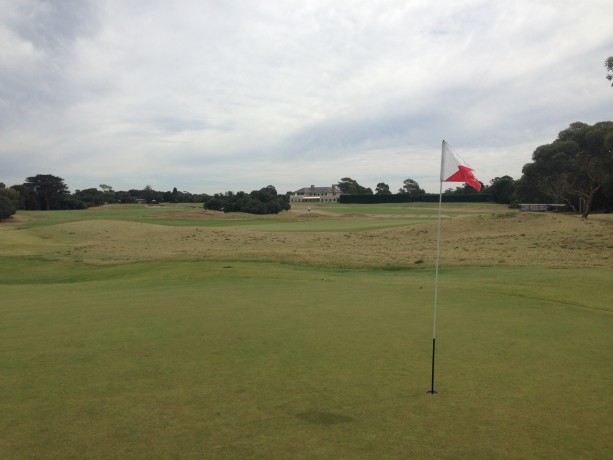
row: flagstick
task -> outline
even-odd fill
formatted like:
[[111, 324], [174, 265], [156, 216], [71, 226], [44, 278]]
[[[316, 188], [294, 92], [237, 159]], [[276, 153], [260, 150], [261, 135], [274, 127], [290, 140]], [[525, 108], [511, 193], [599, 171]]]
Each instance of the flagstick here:
[[438, 300], [438, 277], [439, 269], [440, 247], [441, 220], [442, 204], [442, 180], [440, 181], [439, 202], [439, 207], [437, 231], [436, 259], [435, 266], [435, 279], [434, 302], [433, 336], [432, 347], [432, 362], [431, 385], [431, 389], [426, 393], [433, 394], [437, 393], [434, 389], [435, 354], [436, 326], [437, 300]]
[[441, 221], [442, 211], [442, 182], [464, 182], [478, 191], [481, 189], [481, 183], [477, 180], [472, 172], [473, 171], [449, 145], [444, 139], [442, 143], [440, 184], [439, 199], [439, 205], [436, 252], [434, 306], [433, 336], [432, 359], [432, 365], [431, 388], [427, 393], [432, 394], [438, 393], [434, 390], [435, 352], [436, 330], [436, 319], [438, 296], [438, 280], [439, 270], [440, 248]]

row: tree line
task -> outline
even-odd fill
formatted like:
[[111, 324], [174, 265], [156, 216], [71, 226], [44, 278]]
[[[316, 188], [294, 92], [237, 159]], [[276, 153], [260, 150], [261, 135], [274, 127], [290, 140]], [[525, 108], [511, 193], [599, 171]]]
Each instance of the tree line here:
[[[586, 217], [593, 211], [613, 212], [613, 122], [605, 121], [591, 125], [581, 122], [572, 123], [568, 128], [561, 131], [553, 142], [537, 147], [532, 156], [532, 162], [524, 165], [521, 178], [517, 180], [507, 175], [492, 179], [489, 184], [483, 184], [480, 192], [465, 184], [455, 188], [449, 188], [442, 193], [447, 197], [463, 197], [471, 201], [481, 201], [486, 199], [515, 207], [522, 203], [533, 203], [564, 204], [570, 209]], [[380, 195], [380, 200], [362, 199], [361, 202], [393, 202], [408, 201], [398, 197], [385, 199], [385, 195], [393, 195], [386, 183], [377, 184], [375, 191], [359, 184], [353, 179], [345, 177], [337, 185], [343, 192], [355, 195]], [[424, 192], [416, 181], [409, 178], [405, 180], [397, 195], [405, 195], [416, 201], [433, 201], [433, 198]], [[613, 72], [613, 56], [609, 61]]]
[[[613, 212], [613, 121], [604, 121], [591, 125], [577, 121], [560, 132], [553, 142], [537, 147], [532, 156], [532, 162], [524, 165], [521, 178], [516, 180], [507, 175], [493, 179], [478, 192], [465, 184], [444, 191], [445, 197], [455, 196], [454, 201], [471, 196], [470, 201], [486, 199], [499, 203], [515, 206], [521, 203], [560, 203], [586, 217], [593, 211]], [[290, 208], [288, 194], [279, 195], [272, 185], [250, 192], [229, 192], [216, 194], [212, 196], [179, 191], [174, 187], [172, 191], [160, 192], [148, 186], [141, 190], [115, 191], [109, 185], [101, 184], [99, 189], [91, 188], [70, 193], [62, 178], [48, 174], [28, 177], [23, 184], [7, 187], [0, 181], [0, 219], [9, 217], [19, 210], [83, 209], [107, 203], [135, 203], [141, 200], [147, 203], [164, 202], [181, 202], [204, 203], [205, 209], [262, 214], [277, 213]], [[341, 192], [352, 195], [383, 197], [393, 195], [388, 184], [380, 181], [374, 190], [361, 185], [352, 178], [344, 177], [336, 184]], [[396, 194], [417, 200], [427, 195], [415, 180], [407, 178]]]
[[154, 190], [150, 185], [141, 190], [133, 189], [126, 191], [114, 191], [112, 186], [100, 184], [100, 189], [90, 188], [71, 193], [63, 178], [49, 174], [39, 174], [27, 178], [24, 183], [7, 188], [5, 184], [0, 182], [0, 219], [9, 217], [19, 210], [50, 210], [73, 209], [84, 209], [105, 204], [124, 203], [136, 203], [141, 201], [149, 204], [163, 202], [199, 203], [204, 201], [206, 194], [194, 194], [183, 191], [178, 191], [176, 187], [171, 191], [162, 192]]
[[213, 210], [227, 212], [243, 212], [253, 214], [277, 214], [282, 211], [286, 211], [291, 208], [288, 194], [283, 195], [279, 195], [274, 186], [269, 185], [259, 190], [255, 190], [250, 193], [240, 191], [236, 193], [233, 192], [221, 193], [205, 198], [203, 207], [207, 210]]

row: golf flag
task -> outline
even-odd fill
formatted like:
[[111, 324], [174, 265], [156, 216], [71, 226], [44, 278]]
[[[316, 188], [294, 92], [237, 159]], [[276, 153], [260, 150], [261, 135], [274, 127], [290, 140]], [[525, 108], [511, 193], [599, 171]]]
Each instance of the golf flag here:
[[441, 182], [464, 182], [478, 191], [481, 189], [481, 183], [476, 178], [473, 173], [473, 169], [469, 167], [447, 142], [443, 140], [442, 147], [441, 170], [441, 174], [440, 178]]
[[438, 282], [440, 251], [440, 246], [442, 199], [442, 186], [443, 182], [464, 182], [478, 191], [481, 189], [481, 183], [477, 180], [472, 171], [473, 171], [453, 149], [447, 142], [443, 140], [442, 147], [440, 178], [439, 211], [438, 216], [435, 271], [435, 278], [433, 324], [432, 357], [431, 388], [426, 392], [433, 395], [437, 393], [434, 388], [435, 360], [436, 326], [438, 298]]

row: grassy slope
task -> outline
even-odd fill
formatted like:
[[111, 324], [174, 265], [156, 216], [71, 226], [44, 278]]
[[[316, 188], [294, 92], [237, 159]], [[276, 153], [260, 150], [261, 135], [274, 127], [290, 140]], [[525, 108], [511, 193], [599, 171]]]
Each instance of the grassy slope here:
[[[238, 260], [283, 262], [345, 268], [392, 268], [434, 265], [436, 240], [436, 207], [386, 206], [383, 214], [378, 206], [350, 208], [344, 213], [330, 206], [313, 207], [312, 214], [301, 208], [278, 216], [223, 215], [190, 208], [162, 208], [130, 207], [124, 209], [114, 206], [88, 211], [95, 219], [74, 220], [88, 215], [77, 212], [58, 214], [48, 213], [24, 215], [37, 219], [25, 222], [26, 232], [5, 232], [14, 244], [5, 249], [6, 254], [43, 256], [48, 259], [77, 261], [100, 264], [110, 264], [151, 260]], [[610, 267], [613, 255], [613, 220], [595, 217], [589, 220], [563, 215], [509, 212], [506, 208], [493, 205], [445, 205], [441, 236], [441, 260], [444, 266], [532, 266], [555, 267]], [[54, 225], [49, 225], [44, 217], [48, 217]], [[151, 212], [146, 220], [142, 214]]]
[[[612, 259], [607, 221], [584, 222], [560, 216], [509, 215], [505, 211], [449, 220], [445, 225], [444, 263], [440, 279], [436, 398], [424, 394], [429, 385], [433, 276], [429, 263], [398, 262], [402, 270], [370, 270], [389, 266], [378, 257], [408, 248], [399, 240], [410, 237], [432, 251], [432, 224], [362, 231], [266, 233], [241, 228], [161, 227], [127, 219], [55, 223], [22, 230], [0, 226], [2, 300], [0, 330], [0, 455], [4, 458], [45, 457], [114, 458], [137, 457], [301, 458], [412, 457], [463, 458], [605, 458], [610, 451], [613, 371], [609, 359], [613, 318], [610, 268], [578, 268], [576, 262], [594, 254], [596, 267]], [[497, 269], [481, 268], [477, 255], [460, 262], [455, 256], [454, 241], [475, 252], [498, 249]], [[543, 238], [562, 247], [551, 268], [523, 252], [547, 253]], [[524, 236], [502, 244], [503, 234]], [[330, 237], [326, 250], [315, 250]], [[445, 231], [453, 221], [458, 232]]]

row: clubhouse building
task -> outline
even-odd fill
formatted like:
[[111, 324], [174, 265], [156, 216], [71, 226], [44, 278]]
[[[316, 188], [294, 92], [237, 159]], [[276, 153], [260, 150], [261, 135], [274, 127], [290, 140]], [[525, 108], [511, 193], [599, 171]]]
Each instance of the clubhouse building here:
[[290, 202], [337, 202], [339, 197], [343, 193], [334, 185], [327, 187], [316, 187], [313, 185], [302, 188], [290, 194]]

